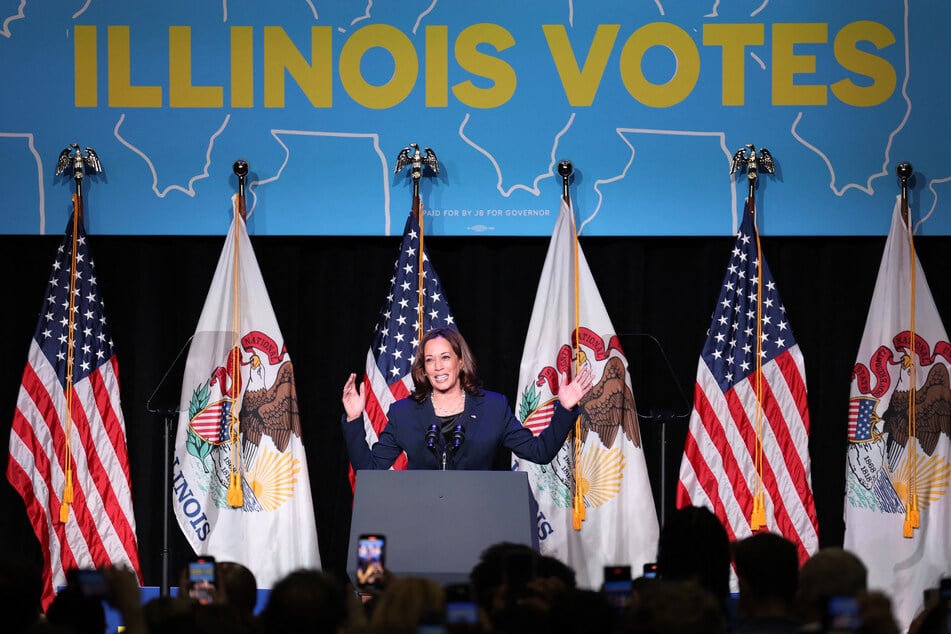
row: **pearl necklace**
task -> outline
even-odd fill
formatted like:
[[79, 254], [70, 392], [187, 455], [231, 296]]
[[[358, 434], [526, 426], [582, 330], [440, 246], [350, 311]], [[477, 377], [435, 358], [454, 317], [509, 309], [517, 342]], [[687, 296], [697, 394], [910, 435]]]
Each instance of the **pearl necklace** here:
[[446, 416], [461, 413], [465, 408], [466, 395], [465, 390], [460, 390], [460, 397], [456, 400], [455, 404], [446, 405], [438, 403], [436, 397], [436, 391], [432, 392], [431, 398], [433, 405], [434, 411], [437, 415]]

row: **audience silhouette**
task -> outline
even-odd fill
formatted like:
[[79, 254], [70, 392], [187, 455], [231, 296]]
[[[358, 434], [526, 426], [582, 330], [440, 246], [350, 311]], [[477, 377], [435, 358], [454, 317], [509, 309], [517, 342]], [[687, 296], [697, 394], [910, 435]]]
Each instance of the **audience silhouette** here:
[[688, 506], [677, 510], [670, 514], [661, 529], [658, 542], [657, 563], [658, 573], [664, 581], [693, 581], [713, 596], [725, 617], [729, 618], [731, 553], [729, 537], [721, 522], [714, 513], [705, 507]]
[[842, 548], [828, 547], [820, 550], [809, 558], [799, 571], [799, 580], [795, 602], [796, 614], [804, 622], [806, 631], [822, 631], [829, 598], [847, 596], [856, 597], [867, 589], [867, 568], [855, 554]]
[[[888, 596], [867, 589], [867, 568], [855, 554], [840, 548], [822, 548], [800, 568], [796, 545], [778, 534], [761, 532], [729, 544], [724, 528], [709, 509], [690, 507], [674, 512], [661, 531], [658, 543], [658, 577], [633, 579], [629, 608], [612, 601], [604, 592], [577, 587], [575, 571], [558, 559], [540, 554], [527, 545], [502, 541], [485, 549], [469, 573], [469, 583], [443, 587], [433, 579], [386, 574], [384, 584], [371, 602], [363, 603], [354, 588], [325, 571], [306, 569], [293, 571], [274, 585], [260, 614], [256, 616], [257, 584], [251, 571], [237, 562], [217, 562], [217, 585], [212, 602], [205, 605], [190, 597], [184, 576], [178, 596], [161, 597], [142, 603], [137, 575], [123, 568], [103, 568], [109, 587], [102, 597], [85, 595], [71, 584], [61, 590], [44, 613], [41, 608], [43, 582], [38, 565], [10, 557], [0, 561], [0, 609], [4, 609], [3, 631], [18, 634], [102, 634], [107, 629], [102, 600], [120, 612], [127, 634], [280, 634], [303, 632], [321, 634], [762, 634], [807, 633], [899, 634]], [[907, 634], [945, 634], [951, 602], [936, 590]], [[830, 621], [827, 606], [831, 597], [854, 599], [855, 622]], [[739, 587], [735, 622], [728, 611], [731, 556]]]
[[801, 631], [802, 623], [793, 611], [798, 584], [799, 561], [796, 546], [790, 541], [778, 534], [761, 532], [733, 543], [733, 559], [739, 586], [737, 610], [738, 617], [735, 633], [794, 633]]

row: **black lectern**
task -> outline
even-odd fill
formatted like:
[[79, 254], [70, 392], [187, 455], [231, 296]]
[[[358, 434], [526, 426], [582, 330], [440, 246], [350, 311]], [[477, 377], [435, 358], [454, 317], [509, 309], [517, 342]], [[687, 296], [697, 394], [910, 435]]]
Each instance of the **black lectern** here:
[[352, 516], [347, 568], [351, 580], [355, 580], [357, 539], [361, 533], [380, 533], [386, 536], [386, 567], [397, 576], [422, 576], [442, 584], [468, 581], [468, 574], [486, 547], [504, 541], [530, 545], [537, 550], [538, 544], [536, 525], [537, 505], [533, 499], [525, 472], [498, 471], [399, 471], [362, 470], [357, 472]]

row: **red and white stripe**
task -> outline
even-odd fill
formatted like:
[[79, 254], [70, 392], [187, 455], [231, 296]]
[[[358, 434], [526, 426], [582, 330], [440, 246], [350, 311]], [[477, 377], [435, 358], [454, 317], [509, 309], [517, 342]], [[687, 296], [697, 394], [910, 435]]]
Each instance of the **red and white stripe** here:
[[[743, 538], [751, 534], [750, 521], [756, 487], [755, 373], [726, 392], [722, 392], [706, 363], [700, 360], [692, 412], [677, 492], [677, 506], [707, 506], [722, 520], [731, 540]], [[781, 534], [796, 544], [802, 562], [818, 549], [818, 524], [811, 486], [810, 461], [808, 453], [809, 419], [803, 358], [797, 344], [763, 367], [762, 422], [763, 488], [765, 492], [767, 529]]]
[[[395, 402], [409, 395], [415, 387], [411, 375], [404, 376], [401, 380], [389, 385], [377, 366], [372, 349], [368, 349], [364, 379], [366, 403], [364, 413], [364, 424], [366, 441], [371, 448], [378, 440], [388, 421], [387, 414], [390, 406]], [[407, 465], [407, 458], [404, 452], [396, 460], [390, 469], [405, 470]], [[349, 468], [349, 477], [352, 489], [355, 485], [355, 473], [351, 464]]]
[[124, 421], [119, 402], [118, 366], [115, 357], [73, 387], [73, 405], [70, 443], [72, 451], [74, 500], [66, 523], [60, 523], [60, 506], [65, 483], [65, 417], [66, 399], [54, 370], [34, 340], [31, 346], [21, 385], [11, 432], [7, 478], [24, 500], [28, 516], [45, 554], [43, 605], [47, 606], [52, 601], [56, 587], [66, 584], [65, 570], [121, 564], [132, 568], [141, 578], [136, 539]]
[[222, 402], [216, 402], [195, 415], [190, 424], [194, 431], [207, 441], [214, 443], [221, 443], [222, 415], [223, 406]]
[[536, 437], [549, 426], [554, 412], [557, 399], [553, 399], [535, 409], [523, 422], [523, 426], [529, 429], [532, 433]]

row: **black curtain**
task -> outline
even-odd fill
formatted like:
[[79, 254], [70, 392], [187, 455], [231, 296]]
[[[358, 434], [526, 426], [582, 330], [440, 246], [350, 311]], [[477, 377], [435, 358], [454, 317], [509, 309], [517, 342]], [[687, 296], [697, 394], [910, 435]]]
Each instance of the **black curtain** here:
[[[351, 503], [346, 454], [339, 428], [341, 387], [349, 372], [361, 372], [397, 254], [400, 237], [251, 237], [297, 376], [297, 384], [323, 567], [343, 575], [347, 557]], [[731, 237], [584, 237], [581, 244], [630, 362], [654, 497], [660, 513], [673, 509], [675, 487], [698, 360], [732, 245]], [[145, 405], [194, 330], [223, 242], [223, 236], [90, 236], [90, 243], [119, 361], [141, 561], [146, 585], [160, 585], [163, 505], [163, 418]], [[823, 545], [842, 545], [847, 405], [851, 375], [882, 253], [884, 236], [868, 237], [763, 237], [763, 247], [806, 362], [811, 424], [812, 479]], [[426, 244], [460, 328], [474, 350], [485, 386], [515, 399], [520, 359], [548, 241], [548, 237], [428, 237]], [[47, 236], [0, 236], [0, 251], [6, 264], [0, 325], [7, 344], [0, 375], [0, 433], [4, 455], [22, 373], [55, 252], [62, 234]], [[19, 497], [5, 479], [0, 486], [0, 536], [7, 552], [41, 554]], [[919, 238], [916, 244], [941, 315], [951, 315], [951, 260], [943, 253], [951, 238]], [[172, 515], [170, 552], [172, 583], [191, 552]], [[185, 357], [153, 400], [152, 406], [175, 406]], [[507, 468], [507, 456], [498, 456], [497, 467]]]

